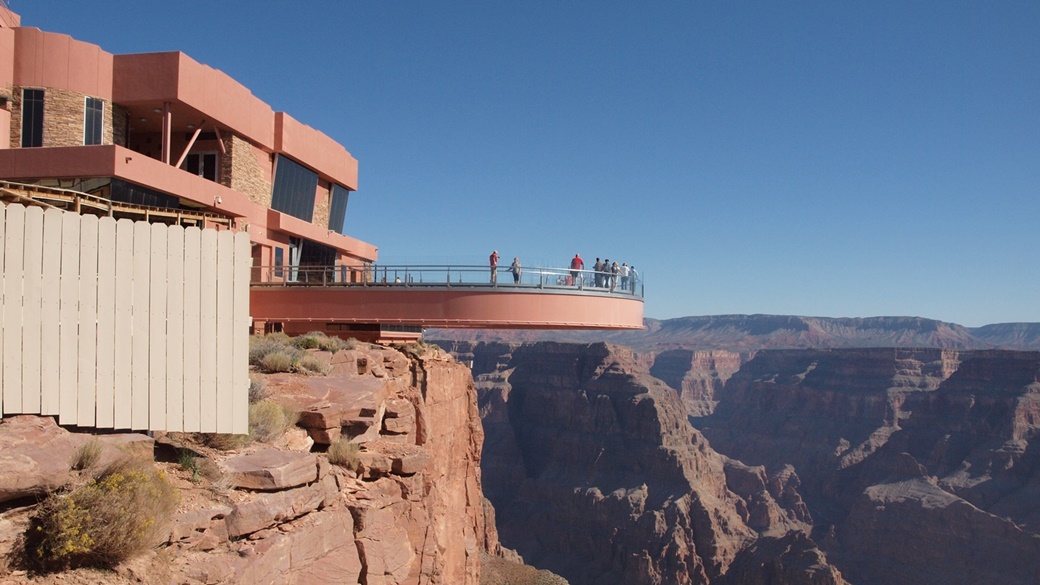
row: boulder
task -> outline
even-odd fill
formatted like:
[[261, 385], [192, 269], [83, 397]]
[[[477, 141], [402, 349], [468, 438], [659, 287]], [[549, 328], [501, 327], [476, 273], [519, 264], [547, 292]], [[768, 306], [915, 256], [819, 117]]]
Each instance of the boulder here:
[[235, 456], [226, 459], [223, 464], [235, 487], [256, 490], [280, 490], [311, 483], [317, 479], [318, 468], [316, 454], [287, 452], [268, 448], [248, 454]]

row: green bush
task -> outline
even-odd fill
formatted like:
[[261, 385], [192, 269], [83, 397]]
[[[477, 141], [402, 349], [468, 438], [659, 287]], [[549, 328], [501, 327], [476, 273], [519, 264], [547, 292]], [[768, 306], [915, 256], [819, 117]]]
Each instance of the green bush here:
[[37, 507], [25, 534], [26, 561], [40, 571], [51, 571], [83, 566], [110, 567], [135, 556], [158, 544], [167, 531], [168, 522], [179, 501], [178, 492], [150, 460], [125, 458], [111, 466], [95, 479], [69, 492], [50, 496]]
[[249, 414], [250, 436], [253, 440], [261, 442], [268, 442], [280, 436], [299, 421], [299, 413], [291, 408], [269, 401], [263, 401], [250, 406]]
[[360, 464], [359, 449], [358, 445], [344, 438], [340, 438], [330, 445], [327, 452], [327, 456], [330, 462], [352, 470], [356, 470]]
[[324, 375], [328, 375], [332, 370], [332, 366], [320, 358], [313, 355], [306, 355], [301, 358], [297, 364], [297, 369], [302, 371]]

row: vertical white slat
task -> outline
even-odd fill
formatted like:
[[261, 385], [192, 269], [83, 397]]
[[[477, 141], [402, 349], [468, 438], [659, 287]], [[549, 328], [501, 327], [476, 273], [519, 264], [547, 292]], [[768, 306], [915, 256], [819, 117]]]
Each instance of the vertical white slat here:
[[184, 359], [184, 340], [183, 336], [184, 322], [184, 230], [180, 225], [167, 227], [166, 282], [167, 329], [166, 334], [166, 422], [165, 431], [182, 431], [184, 415], [183, 367]]
[[251, 320], [249, 316], [249, 286], [253, 259], [250, 241], [247, 233], [239, 232], [234, 236], [235, 254], [234, 301], [233, 363], [234, 393], [232, 397], [233, 411], [233, 424], [236, 433], [248, 433], [248, 400], [249, 378], [248, 353], [249, 335], [251, 331]]
[[[4, 284], [0, 282], [0, 418], [3, 418], [4, 412], [4, 406], [3, 395], [4, 391], [3, 376], [3, 365], [7, 358], [3, 350], [4, 344], [4, 337], [3, 333], [6, 320], [6, 312], [4, 298]], [[6, 231], [6, 214], [7, 206], [0, 201], [0, 274], [3, 274], [4, 260], [6, 253], [6, 239], [5, 235]]]
[[134, 249], [135, 223], [128, 219], [119, 219], [116, 224], [115, 276], [114, 369], [115, 378], [114, 391], [114, 427], [121, 429], [128, 429], [132, 427], [133, 355], [134, 351], [133, 340], [134, 327], [133, 314], [134, 287]]
[[80, 248], [79, 311], [78, 408], [77, 425], [94, 427], [96, 418], [96, 394], [97, 388], [96, 375], [98, 257], [98, 217], [93, 215], [85, 215], [81, 218]]
[[196, 227], [188, 227], [184, 234], [184, 273], [183, 277], [184, 303], [183, 337], [184, 343], [183, 368], [184, 382], [183, 411], [184, 416], [183, 423], [185, 432], [201, 432], [200, 419], [200, 360], [201, 356], [200, 329], [201, 273], [201, 245], [202, 231]]
[[62, 217], [61, 240], [61, 270], [59, 289], [59, 319], [60, 323], [59, 336], [59, 423], [65, 425], [76, 425], [78, 410], [78, 325], [79, 271], [80, 217], [73, 213], [64, 213]]
[[147, 429], [149, 424], [149, 379], [150, 273], [151, 240], [149, 223], [135, 221], [134, 228], [133, 269], [132, 328], [131, 429]]
[[23, 268], [23, 252], [25, 209], [22, 205], [9, 205], [6, 214], [6, 237], [4, 253], [4, 273], [3, 286], [4, 290], [3, 365], [1, 374], [3, 379], [3, 406], [5, 414], [23, 413], [21, 364], [22, 360]]
[[248, 391], [249, 387], [248, 366], [248, 350], [250, 325], [249, 310], [249, 285], [252, 260], [250, 240], [247, 233], [240, 232], [235, 235], [235, 271], [233, 287], [234, 302], [233, 349], [233, 393], [232, 398], [233, 411], [232, 432], [239, 434], [248, 433]]
[[218, 235], [217, 304], [217, 426], [218, 432], [227, 433], [233, 432], [233, 408], [231, 398], [233, 394], [233, 340], [235, 324], [233, 279], [235, 275], [234, 264], [234, 246], [233, 231], [220, 231]]
[[149, 381], [148, 385], [149, 403], [149, 424], [147, 428], [151, 430], [166, 430], [166, 327], [167, 309], [166, 304], [167, 282], [166, 251], [167, 247], [166, 226], [162, 224], [152, 224], [150, 228], [151, 236], [150, 275], [150, 311], [148, 340], [149, 350]]
[[200, 322], [199, 340], [200, 344], [200, 431], [205, 432], [217, 432], [217, 371], [218, 367], [217, 346], [217, 315], [217, 234], [215, 230], [203, 230], [201, 238]]
[[41, 400], [41, 357], [43, 348], [41, 340], [42, 326], [43, 249], [43, 208], [33, 206], [26, 209], [24, 229], [23, 260], [23, 284], [22, 383], [22, 411], [26, 413], [39, 413]]
[[97, 428], [115, 428], [114, 392], [115, 382], [115, 310], [116, 278], [116, 221], [110, 217], [102, 217], [98, 224], [98, 248], [97, 321], [96, 420], [95, 424]]
[[59, 415], [60, 397], [59, 371], [60, 361], [60, 296], [62, 253], [62, 225], [65, 212], [52, 208], [44, 213], [43, 240], [41, 314], [41, 343], [46, 356], [41, 362], [41, 403], [40, 414], [45, 415]]

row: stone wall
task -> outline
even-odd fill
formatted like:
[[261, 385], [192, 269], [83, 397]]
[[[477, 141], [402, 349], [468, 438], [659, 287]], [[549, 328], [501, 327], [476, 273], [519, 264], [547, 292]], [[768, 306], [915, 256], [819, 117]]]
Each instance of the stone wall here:
[[[52, 88], [44, 88], [44, 123], [43, 147], [80, 146], [84, 145], [84, 131], [85, 97], [93, 97], [82, 93]], [[11, 144], [15, 147], [21, 146], [22, 122], [22, 87], [14, 86], [11, 112]], [[108, 100], [104, 100], [102, 144], [113, 144], [115, 136], [114, 127], [113, 104]], [[125, 132], [125, 115], [120, 123], [121, 132]]]
[[316, 197], [313, 217], [311, 223], [323, 228], [328, 227], [331, 202], [331, 187], [328, 183], [320, 182], [318, 187], [318, 191]]
[[252, 201], [266, 207], [270, 207], [272, 196], [272, 185], [264, 166], [270, 167], [269, 159], [261, 161], [261, 157], [267, 158], [267, 154], [253, 146], [245, 140], [228, 132], [223, 137], [226, 153], [221, 159], [220, 177], [225, 185], [235, 190], [247, 194]]

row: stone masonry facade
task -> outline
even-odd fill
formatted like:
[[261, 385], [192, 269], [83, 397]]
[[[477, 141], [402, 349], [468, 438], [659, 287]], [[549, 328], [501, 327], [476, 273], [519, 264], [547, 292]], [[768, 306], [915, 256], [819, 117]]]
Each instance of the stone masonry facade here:
[[317, 190], [312, 223], [320, 227], [327, 228], [329, 223], [329, 219], [331, 203], [331, 187], [328, 183], [320, 182]]
[[245, 140], [233, 134], [223, 136], [226, 155], [221, 157], [221, 176], [224, 180], [225, 185], [237, 191], [247, 194], [252, 201], [270, 208], [272, 197], [272, 183], [266, 179], [264, 170], [258, 158], [262, 153]]
[[[82, 93], [50, 88], [24, 88], [28, 89], [44, 89], [43, 136], [43, 146], [48, 147], [71, 146], [83, 146], [84, 136], [85, 99], [90, 96]], [[11, 147], [20, 147], [22, 131], [22, 104], [23, 88], [16, 86], [12, 90], [13, 96], [11, 111]], [[113, 118], [113, 106], [110, 100], [104, 100], [102, 144], [113, 144], [115, 137]], [[125, 114], [121, 123], [121, 134], [125, 137]]]

